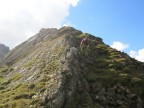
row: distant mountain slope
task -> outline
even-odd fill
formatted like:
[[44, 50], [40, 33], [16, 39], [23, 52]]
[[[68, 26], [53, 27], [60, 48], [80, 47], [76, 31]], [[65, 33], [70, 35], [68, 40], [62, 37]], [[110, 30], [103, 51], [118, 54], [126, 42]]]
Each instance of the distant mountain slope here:
[[3, 44], [0, 44], [0, 59], [2, 59], [6, 53], [7, 54], [9, 51], [9, 47], [7, 47]]
[[[10, 52], [3, 60], [0, 64], [0, 108], [143, 108], [144, 98], [144, 64], [135, 60], [136, 59], [131, 58], [126, 54], [118, 51], [114, 49], [103, 43], [102, 39], [80, 31], [75, 29], [71, 27], [63, 27], [59, 29], [43, 29], [37, 34], [12, 50]], [[87, 36], [87, 40], [81, 45], [81, 41]]]

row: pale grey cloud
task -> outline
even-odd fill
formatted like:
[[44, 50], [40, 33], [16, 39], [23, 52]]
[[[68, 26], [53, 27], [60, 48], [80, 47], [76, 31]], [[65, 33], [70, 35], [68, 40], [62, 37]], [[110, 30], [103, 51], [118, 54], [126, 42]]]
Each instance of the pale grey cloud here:
[[119, 41], [114, 41], [111, 46], [113, 48], [117, 49], [119, 51], [123, 51], [129, 47], [129, 45], [121, 42]]
[[66, 17], [69, 16], [69, 10], [71, 6], [76, 7], [79, 1], [80, 0], [0, 0], [0, 43], [2, 43], [6, 44], [12, 48], [16, 45], [20, 43], [28, 38], [37, 32], [40, 28], [49, 27], [60, 27], [65, 20]]
[[129, 54], [130, 56], [142, 62], [144, 62], [144, 48], [142, 49], [141, 49], [137, 51], [131, 50]]
[[[141, 49], [137, 51], [132, 50], [129, 52], [129, 56], [133, 58], [134, 58], [139, 61], [144, 62], [144, 48], [142, 49]], [[127, 49], [128, 47], [129, 49], [129, 45], [119, 41], [114, 41], [112, 45], [111, 46], [111, 47], [116, 49], [120, 51], [123, 51]]]

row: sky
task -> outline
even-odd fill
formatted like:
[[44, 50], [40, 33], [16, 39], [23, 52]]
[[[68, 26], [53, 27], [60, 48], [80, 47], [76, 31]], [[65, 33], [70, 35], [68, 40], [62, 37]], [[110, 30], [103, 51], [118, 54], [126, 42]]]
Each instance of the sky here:
[[118, 50], [126, 53], [140, 61], [144, 62], [144, 41], [143, 43], [144, 37], [144, 0], [0, 0], [0, 43], [3, 43], [11, 48], [11, 49], [35, 34], [42, 28], [59, 28], [63, 26], [63, 25], [67, 25], [72, 26], [84, 32], [87, 32], [94, 35], [102, 38], [105, 43]]

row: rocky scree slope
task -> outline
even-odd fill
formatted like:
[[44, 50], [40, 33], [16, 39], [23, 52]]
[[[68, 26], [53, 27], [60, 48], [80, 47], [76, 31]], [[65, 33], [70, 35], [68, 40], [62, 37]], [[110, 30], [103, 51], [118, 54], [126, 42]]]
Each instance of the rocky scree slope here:
[[[59, 29], [41, 29], [40, 32], [28, 40], [18, 46], [14, 49], [6, 56], [0, 64], [0, 108], [143, 108], [144, 96], [144, 64], [135, 60], [136, 59], [131, 58], [126, 54], [113, 49], [107, 45], [103, 43], [102, 39], [91, 35], [77, 30], [71, 27], [63, 27]], [[82, 52], [80, 49], [80, 43], [82, 39], [88, 35], [89, 41], [83, 47]]]
[[0, 44], [0, 61], [4, 56], [5, 55], [9, 52], [9, 47], [5, 46], [4, 44]]

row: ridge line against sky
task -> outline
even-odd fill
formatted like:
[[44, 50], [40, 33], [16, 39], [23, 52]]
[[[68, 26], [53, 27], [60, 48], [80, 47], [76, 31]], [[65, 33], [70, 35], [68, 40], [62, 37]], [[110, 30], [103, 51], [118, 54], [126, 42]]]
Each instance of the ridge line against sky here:
[[35, 34], [42, 28], [59, 28], [63, 24], [65, 20], [69, 15], [69, 9], [78, 5], [79, 0], [0, 0], [0, 43], [6, 44], [8, 46], [12, 49], [13, 48], [17, 45], [24, 41]]
[[[137, 51], [131, 50], [128, 52], [129, 56], [138, 60], [142, 62], [144, 62], [144, 48], [141, 49], [140, 49]], [[113, 48], [117, 49], [117, 50], [122, 52], [126, 50], [128, 47], [129, 49], [129, 45], [118, 41], [114, 41], [111, 46]]]
[[35, 34], [42, 28], [58, 28], [64, 25], [69, 25], [84, 32], [87, 32], [94, 35], [102, 38], [106, 44], [110, 45], [111, 47], [115, 48], [120, 51], [123, 51], [127, 53], [132, 57], [140, 61], [144, 62], [144, 36], [143, 38], [144, 32], [144, 12], [143, 14], [144, 8], [144, 1], [142, 0], [135, 1], [127, 0], [107, 0], [109, 1], [101, 0], [0, 0], [0, 42], [10, 47], [11, 49]]
[[[102, 38], [106, 44], [110, 45], [111, 46], [115, 46], [112, 48], [115, 48], [120, 51], [123, 51], [130, 55], [131, 57], [135, 58], [140, 61], [144, 62], [144, 50], [143, 52], [144, 46], [144, 41], [143, 43], [144, 37], [144, 0], [133, 1], [129, 0], [88, 0], [81, 0], [81, 3], [75, 8], [71, 10], [70, 11], [70, 16], [67, 20], [72, 23], [75, 27], [81, 30]], [[121, 50], [118, 48], [122, 48]]]

